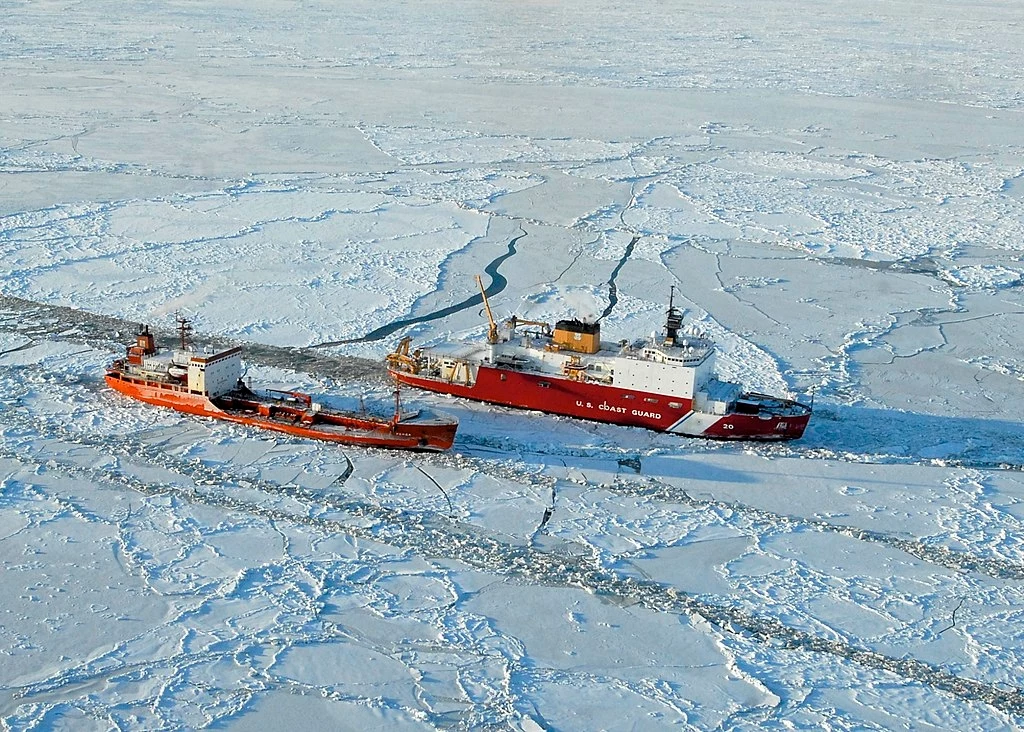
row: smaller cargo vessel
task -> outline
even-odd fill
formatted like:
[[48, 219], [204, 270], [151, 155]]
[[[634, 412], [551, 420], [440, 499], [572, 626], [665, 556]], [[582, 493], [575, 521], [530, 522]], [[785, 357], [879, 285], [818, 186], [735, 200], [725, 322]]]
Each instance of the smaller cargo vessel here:
[[190, 322], [178, 317], [180, 349], [158, 349], [148, 326], [141, 326], [134, 345], [128, 347], [125, 358], [115, 360], [106, 370], [105, 381], [113, 389], [137, 400], [191, 414], [219, 419], [301, 437], [355, 445], [422, 450], [445, 450], [452, 446], [458, 425], [457, 421], [445, 416], [403, 411], [396, 389], [394, 414], [389, 418], [366, 413], [334, 409], [313, 400], [310, 395], [298, 391], [254, 390], [242, 380], [241, 346], [211, 353], [197, 353], [189, 344]]
[[601, 340], [599, 324], [572, 319], [558, 321], [553, 328], [547, 323], [511, 318], [501, 327], [494, 321], [480, 277], [476, 278], [490, 326], [486, 342], [451, 342], [410, 351], [411, 338], [406, 337], [386, 359], [388, 369], [398, 382], [419, 388], [490, 403], [691, 436], [720, 439], [785, 440], [801, 437], [812, 413], [811, 406], [795, 400], [748, 391], [738, 384], [717, 379], [714, 369], [715, 344], [703, 334], [683, 329], [681, 311], [673, 305], [674, 287], [670, 293], [664, 336], [609, 343]]

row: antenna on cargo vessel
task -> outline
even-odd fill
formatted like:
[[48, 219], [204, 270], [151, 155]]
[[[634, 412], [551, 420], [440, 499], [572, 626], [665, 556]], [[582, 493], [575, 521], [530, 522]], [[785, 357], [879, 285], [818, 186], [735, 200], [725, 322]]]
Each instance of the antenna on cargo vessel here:
[[189, 350], [190, 339], [193, 331], [191, 321], [178, 313], [176, 313], [175, 317], [180, 338], [181, 351]]

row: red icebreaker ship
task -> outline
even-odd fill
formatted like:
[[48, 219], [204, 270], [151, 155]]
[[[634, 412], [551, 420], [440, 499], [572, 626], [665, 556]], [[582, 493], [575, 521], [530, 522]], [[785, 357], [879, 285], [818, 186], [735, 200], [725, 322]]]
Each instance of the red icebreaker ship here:
[[560, 319], [552, 329], [548, 324], [511, 318], [501, 328], [495, 323], [482, 284], [477, 276], [490, 326], [486, 342], [451, 342], [410, 352], [411, 339], [406, 337], [387, 358], [388, 369], [397, 381], [419, 388], [502, 405], [691, 436], [721, 439], [780, 440], [800, 438], [809, 422], [811, 407], [798, 401], [745, 391], [740, 385], [718, 380], [713, 371], [715, 344], [702, 334], [682, 333], [682, 315], [670, 299], [664, 338], [612, 343], [601, 342], [599, 324]]

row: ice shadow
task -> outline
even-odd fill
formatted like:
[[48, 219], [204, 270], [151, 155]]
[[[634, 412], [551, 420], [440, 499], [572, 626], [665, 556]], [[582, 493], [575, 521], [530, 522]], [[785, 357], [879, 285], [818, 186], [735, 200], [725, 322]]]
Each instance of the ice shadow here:
[[882, 458], [892, 462], [943, 464], [953, 464], [986, 469], [1007, 469], [1024, 470], [1024, 424], [1016, 421], [928, 414], [918, 412], [867, 407], [821, 405], [816, 407], [805, 435], [791, 445], [804, 453], [818, 453], [826, 457], [832, 454]]

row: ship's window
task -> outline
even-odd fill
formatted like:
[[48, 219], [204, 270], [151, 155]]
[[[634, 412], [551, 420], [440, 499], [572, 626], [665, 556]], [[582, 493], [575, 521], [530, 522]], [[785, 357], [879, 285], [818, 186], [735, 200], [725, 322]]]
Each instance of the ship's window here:
[[669, 406], [672, 408], [678, 409], [682, 408], [682, 404], [678, 402], [669, 402]]
[[505, 374], [500, 374], [500, 380], [502, 381], [506, 381], [506, 377], [507, 378]]
[[645, 398], [645, 402], [651, 403], [654, 404], [658, 403], [658, 400], [656, 398], [652, 398], [648, 397], [649, 398]]
[[539, 383], [538, 381], [538, 386], [542, 388], [548, 388], [550, 387], [550, 383], [545, 381], [540, 381]]
[[622, 396], [625, 399], [635, 399], [635, 396], [631, 394], [626, 394]]

